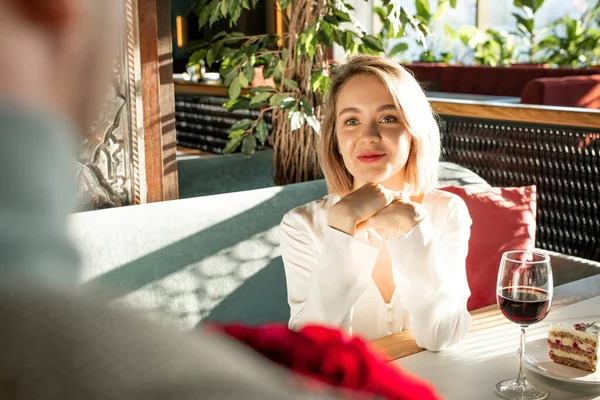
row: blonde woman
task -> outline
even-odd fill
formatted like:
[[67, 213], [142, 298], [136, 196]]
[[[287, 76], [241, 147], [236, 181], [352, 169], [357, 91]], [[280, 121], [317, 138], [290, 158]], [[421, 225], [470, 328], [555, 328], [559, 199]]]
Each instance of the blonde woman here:
[[413, 76], [396, 63], [383, 58], [363, 55], [352, 58], [335, 70], [325, 106], [320, 142], [320, 160], [330, 195], [295, 209], [285, 215], [281, 224], [281, 247], [285, 268], [291, 314], [289, 326], [296, 329], [310, 322], [336, 326], [369, 339], [378, 338], [410, 328], [419, 346], [435, 352], [457, 342], [469, 331], [471, 319], [465, 305], [470, 294], [465, 267], [471, 221], [466, 205], [459, 197], [435, 189], [440, 151], [439, 129], [425, 95]]

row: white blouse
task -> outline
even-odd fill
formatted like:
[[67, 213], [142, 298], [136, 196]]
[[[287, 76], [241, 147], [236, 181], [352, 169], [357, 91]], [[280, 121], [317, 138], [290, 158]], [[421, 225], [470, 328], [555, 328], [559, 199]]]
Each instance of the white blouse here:
[[422, 204], [429, 214], [407, 234], [386, 240], [392, 263], [393, 277], [396, 288], [389, 304], [384, 301], [371, 275], [379, 250], [366, 231], [354, 238], [327, 225], [329, 210], [341, 197], [329, 195], [288, 212], [281, 222], [280, 239], [287, 283], [288, 299], [291, 311], [290, 327], [296, 329], [309, 323], [337, 326], [370, 340], [391, 334], [410, 328], [418, 345], [432, 351], [440, 350], [459, 341], [470, 328], [471, 318], [465, 306], [470, 293], [466, 276], [465, 260], [467, 255], [471, 221], [466, 205], [459, 196], [434, 189], [425, 195]]

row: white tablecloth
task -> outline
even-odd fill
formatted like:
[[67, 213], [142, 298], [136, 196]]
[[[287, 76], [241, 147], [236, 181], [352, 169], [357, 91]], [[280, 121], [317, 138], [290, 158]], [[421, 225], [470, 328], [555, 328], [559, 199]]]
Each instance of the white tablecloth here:
[[[520, 329], [516, 324], [505, 324], [470, 334], [460, 343], [439, 353], [423, 352], [395, 361], [403, 368], [430, 382], [445, 399], [480, 400], [501, 398], [496, 395], [494, 387], [496, 383], [502, 380], [516, 377], [518, 370], [518, 353]], [[550, 324], [560, 322], [587, 322], [600, 321], [600, 296], [591, 299], [552, 310], [545, 320], [527, 329], [527, 342], [547, 336]], [[546, 378], [526, 370], [531, 382], [550, 391], [549, 400], [578, 399], [600, 399], [600, 387], [586, 387], [568, 384]]]

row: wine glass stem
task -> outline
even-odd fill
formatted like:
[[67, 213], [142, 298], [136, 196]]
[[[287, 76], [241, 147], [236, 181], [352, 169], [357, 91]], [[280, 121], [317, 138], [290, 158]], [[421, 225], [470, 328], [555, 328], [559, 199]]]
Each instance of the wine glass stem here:
[[520, 352], [519, 371], [517, 381], [519, 385], [525, 384], [526, 380], [526, 379], [523, 366], [523, 360], [525, 355], [526, 337], [526, 327], [522, 326], [521, 329]]

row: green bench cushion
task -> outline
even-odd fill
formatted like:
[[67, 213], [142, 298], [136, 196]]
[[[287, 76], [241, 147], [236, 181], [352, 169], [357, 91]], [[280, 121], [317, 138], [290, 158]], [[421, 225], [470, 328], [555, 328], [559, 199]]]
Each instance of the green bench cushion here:
[[[80, 251], [83, 263], [81, 280], [87, 289], [116, 303], [141, 310], [163, 322], [184, 330], [192, 328], [200, 321], [236, 321], [253, 324], [275, 321], [283, 322], [288, 320], [289, 312], [284, 272], [279, 249], [279, 224], [284, 214], [293, 208], [319, 198], [326, 194], [326, 186], [323, 180], [301, 184], [222, 194], [174, 201], [87, 212], [73, 215], [70, 222], [70, 234]], [[440, 185], [457, 184], [486, 185], [484, 181], [468, 170], [451, 164], [442, 164], [441, 175], [444, 179]], [[233, 158], [241, 163], [246, 160]]]

